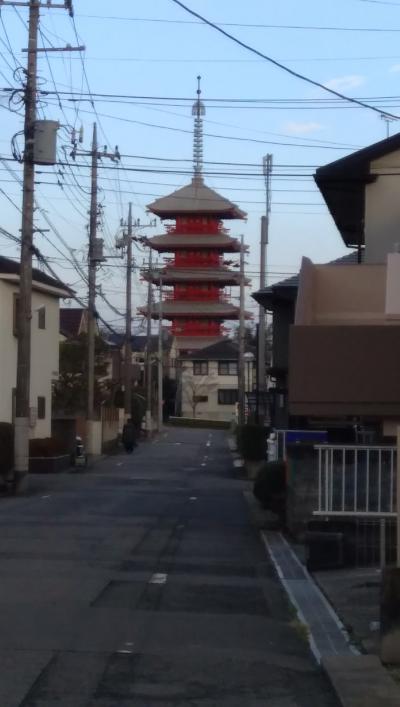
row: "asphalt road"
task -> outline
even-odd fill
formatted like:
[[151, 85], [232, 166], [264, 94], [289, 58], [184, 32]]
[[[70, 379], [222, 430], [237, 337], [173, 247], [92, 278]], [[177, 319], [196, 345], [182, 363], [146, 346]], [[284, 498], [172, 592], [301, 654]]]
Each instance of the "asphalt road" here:
[[288, 605], [256, 530], [251, 527], [243, 490], [249, 486], [235, 477], [225, 434], [217, 431], [170, 429], [153, 443], [144, 443], [131, 455], [118, 455], [101, 461], [88, 473], [32, 477], [30, 494], [25, 497], [0, 499], [0, 707], [305, 707], [338, 707], [327, 681], [313, 661], [304, 635]]

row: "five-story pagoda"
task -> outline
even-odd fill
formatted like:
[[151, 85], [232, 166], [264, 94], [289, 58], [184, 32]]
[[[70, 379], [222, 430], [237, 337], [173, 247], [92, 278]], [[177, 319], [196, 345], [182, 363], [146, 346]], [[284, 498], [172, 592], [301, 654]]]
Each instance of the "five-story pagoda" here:
[[[200, 97], [200, 83], [197, 92], [198, 97], [193, 106], [194, 124], [194, 148], [193, 152], [194, 174], [191, 183], [167, 196], [158, 199], [148, 206], [148, 210], [163, 220], [173, 221], [166, 229], [166, 233], [148, 239], [148, 246], [160, 253], [172, 253], [174, 257], [166, 258], [163, 269], [152, 272], [146, 271], [143, 276], [154, 283], [172, 287], [171, 291], [166, 293], [162, 302], [162, 318], [172, 321], [171, 333], [176, 337], [178, 349], [182, 352], [195, 350], [217, 342], [223, 335], [223, 320], [239, 320], [239, 307], [231, 303], [224, 291], [225, 286], [240, 286], [240, 274], [228, 268], [224, 263], [224, 253], [240, 253], [240, 241], [230, 236], [223, 224], [224, 219], [245, 219], [246, 214], [235, 205], [204, 184], [202, 173], [202, 118], [206, 111]], [[154, 304], [151, 316], [159, 318], [159, 304]], [[142, 307], [140, 311], [146, 314], [148, 308]]]

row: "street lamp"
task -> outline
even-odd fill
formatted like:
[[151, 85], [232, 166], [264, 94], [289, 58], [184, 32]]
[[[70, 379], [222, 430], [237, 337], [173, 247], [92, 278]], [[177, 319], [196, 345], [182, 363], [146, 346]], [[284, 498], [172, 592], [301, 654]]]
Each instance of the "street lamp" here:
[[246, 364], [247, 370], [247, 392], [251, 392], [253, 387], [253, 378], [252, 374], [253, 364], [255, 357], [253, 353], [251, 352], [245, 352], [244, 355], [244, 359]]

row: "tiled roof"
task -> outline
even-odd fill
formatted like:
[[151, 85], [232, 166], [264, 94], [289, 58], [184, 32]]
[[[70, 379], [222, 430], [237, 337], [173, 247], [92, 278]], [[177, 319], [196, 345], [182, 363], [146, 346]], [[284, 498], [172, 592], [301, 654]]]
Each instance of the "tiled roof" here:
[[85, 311], [83, 308], [63, 308], [59, 310], [60, 320], [60, 331], [65, 335], [71, 337], [75, 337], [79, 335], [82, 321], [82, 317]]
[[[32, 276], [33, 282], [40, 283], [59, 290], [69, 294], [73, 294], [73, 291], [65, 284], [61, 281], [51, 277], [36, 268], [32, 268]], [[2, 274], [14, 274], [19, 276], [20, 272], [20, 263], [3, 256], [0, 256], [0, 278]]]
[[[146, 349], [147, 335], [132, 335], [131, 340], [132, 352], [137, 353], [145, 352]], [[124, 344], [125, 337], [123, 333], [111, 333], [108, 337], [109, 342], [120, 347]], [[163, 348], [170, 348], [173, 338], [169, 332], [163, 329]], [[150, 351], [153, 352], [157, 351], [158, 347], [158, 334], [154, 335], [151, 335], [150, 344]]]
[[349, 155], [317, 169], [314, 178], [317, 185], [322, 194], [330, 212], [346, 245], [355, 247], [360, 244], [364, 244], [365, 190], [367, 184], [375, 181], [377, 175], [371, 174], [370, 165], [373, 161], [395, 152], [400, 149], [400, 133], [396, 133], [390, 137], [368, 146]]
[[238, 346], [231, 339], [224, 339], [211, 345], [200, 349], [190, 354], [184, 355], [181, 357], [187, 359], [206, 360], [237, 360], [238, 356]]
[[246, 213], [240, 210], [238, 206], [205, 185], [201, 178], [195, 177], [189, 185], [175, 191], [168, 196], [159, 198], [147, 206], [148, 210], [162, 218], [171, 218], [179, 215], [196, 214], [208, 214], [218, 216], [222, 219], [242, 219], [246, 217]]

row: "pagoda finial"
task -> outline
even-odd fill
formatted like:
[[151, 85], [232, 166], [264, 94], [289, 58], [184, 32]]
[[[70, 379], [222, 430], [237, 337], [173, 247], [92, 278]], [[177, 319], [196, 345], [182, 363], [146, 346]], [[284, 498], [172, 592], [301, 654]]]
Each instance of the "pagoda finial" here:
[[200, 98], [201, 94], [200, 84], [201, 78], [200, 74], [197, 78], [198, 85], [197, 90], [197, 99], [193, 105], [192, 110], [192, 114], [194, 117], [194, 129], [193, 152], [193, 160], [194, 180], [201, 180], [202, 176], [203, 156], [203, 123], [202, 118], [205, 114], [205, 107]]

